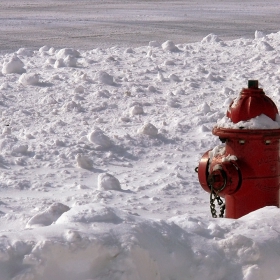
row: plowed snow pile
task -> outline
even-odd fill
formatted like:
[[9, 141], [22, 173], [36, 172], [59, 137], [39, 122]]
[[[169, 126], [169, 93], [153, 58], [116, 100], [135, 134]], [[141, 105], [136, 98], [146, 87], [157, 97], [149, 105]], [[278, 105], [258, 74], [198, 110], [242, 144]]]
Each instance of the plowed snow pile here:
[[[228, 106], [250, 79], [257, 79], [267, 95], [279, 106], [280, 96], [280, 32], [267, 35], [257, 31], [254, 39], [239, 39], [232, 41], [224, 41], [213, 33], [196, 43], [179, 45], [171, 41], [150, 43], [145, 46], [136, 48], [115, 46], [105, 49], [98, 48], [89, 50], [61, 49], [45, 46], [37, 50], [19, 49], [16, 53], [1, 55], [0, 60], [0, 106], [2, 130], [0, 137], [0, 166], [1, 170], [0, 205], [0, 280], [186, 280], [190, 279], [201, 280], [275, 280], [280, 278], [280, 210], [275, 207], [266, 207], [236, 220], [211, 218], [208, 195], [200, 186], [194, 170], [204, 152], [220, 144], [219, 139], [211, 134], [212, 127], [219, 122], [230, 127], [223, 119]], [[258, 128], [257, 118], [251, 123]]]

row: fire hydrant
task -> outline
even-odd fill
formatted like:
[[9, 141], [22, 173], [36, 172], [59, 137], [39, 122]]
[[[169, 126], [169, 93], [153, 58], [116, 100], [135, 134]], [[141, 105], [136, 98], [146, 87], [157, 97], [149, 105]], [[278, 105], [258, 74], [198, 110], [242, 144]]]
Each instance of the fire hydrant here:
[[[272, 100], [266, 95], [262, 89], [258, 87], [258, 81], [251, 79], [248, 83], [248, 88], [243, 88], [239, 96], [230, 105], [227, 112], [227, 116], [232, 125], [229, 127], [223, 127], [215, 126], [212, 131], [213, 135], [217, 135], [223, 144], [205, 153], [202, 158], [197, 169], [199, 181], [203, 189], [210, 193], [210, 207], [213, 217], [217, 218], [217, 212], [215, 208], [215, 201], [216, 199], [220, 207], [220, 212], [219, 217], [223, 217], [225, 210], [226, 214], [226, 218], [232, 218], [236, 219], [265, 206], [279, 206], [280, 159], [279, 156], [279, 148], [280, 130], [277, 126], [273, 128], [250, 129], [241, 125], [254, 118], [265, 115], [274, 121], [278, 118], [278, 109]], [[225, 198], [225, 204], [222, 200], [221, 197]]]

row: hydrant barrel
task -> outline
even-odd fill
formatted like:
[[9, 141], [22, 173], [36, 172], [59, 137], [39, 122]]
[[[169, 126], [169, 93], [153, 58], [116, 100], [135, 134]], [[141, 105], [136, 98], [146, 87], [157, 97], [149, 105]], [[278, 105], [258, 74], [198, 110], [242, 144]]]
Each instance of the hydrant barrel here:
[[[227, 112], [227, 116], [232, 124], [228, 127], [214, 127], [212, 133], [220, 138], [225, 143], [204, 154], [198, 168], [198, 175], [200, 183], [205, 190], [225, 198], [226, 218], [239, 218], [253, 211], [266, 206], [279, 206], [280, 166], [279, 152], [280, 126], [276, 121], [279, 117], [277, 108], [273, 101], [259, 88], [257, 81], [249, 81], [247, 89], [243, 89], [238, 97], [233, 102], [230, 106]], [[273, 121], [274, 127], [265, 129], [261, 128], [254, 129], [250, 129], [243, 126], [245, 122], [264, 114]]]
[[268, 130], [241, 130], [214, 128], [213, 130], [213, 134], [226, 139], [225, 151], [225, 155], [235, 155], [237, 159], [238, 165], [241, 175], [241, 180], [242, 182], [238, 190], [233, 194], [225, 194], [226, 206], [226, 217], [233, 218], [238, 218], [260, 208], [267, 206], [275, 206], [279, 207], [279, 192], [280, 172], [279, 147], [280, 129]]

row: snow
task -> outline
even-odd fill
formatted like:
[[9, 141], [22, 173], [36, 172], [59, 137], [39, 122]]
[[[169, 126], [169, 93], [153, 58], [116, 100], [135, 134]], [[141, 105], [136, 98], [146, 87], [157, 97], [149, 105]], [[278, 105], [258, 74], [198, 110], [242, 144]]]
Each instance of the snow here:
[[[236, 129], [280, 129], [280, 117], [274, 121], [263, 115], [234, 125], [226, 116], [227, 108], [237, 97], [249, 79], [257, 79], [266, 93], [280, 107], [279, 70], [280, 32], [272, 33], [262, 29], [259, 18], [256, 26], [246, 38], [238, 36], [228, 41], [215, 25], [209, 25], [209, 33], [200, 32], [196, 41], [190, 39], [184, 34], [179, 41], [167, 24], [177, 21], [176, 30], [183, 24], [183, 31], [188, 32], [183, 18], [195, 17], [208, 26], [214, 16], [218, 25], [220, 15], [232, 16], [235, 11], [246, 11], [246, 16], [269, 13], [272, 22], [280, 7], [276, 1], [273, 9], [267, 4], [250, 5], [251, 11], [244, 9], [243, 2], [214, 5], [210, 2], [201, 6], [202, 17], [194, 3], [189, 3], [191, 11], [186, 15], [181, 6], [167, 1], [153, 3], [154, 11], [138, 3], [125, 4], [130, 13], [123, 13], [124, 4], [118, 9], [106, 9], [107, 17], [123, 20], [123, 30], [117, 25], [118, 44], [114, 44], [109, 36], [105, 48], [90, 41], [84, 49], [67, 44], [69, 39], [56, 39], [72, 21], [70, 16], [65, 17], [67, 24], [56, 21], [56, 36], [51, 40], [41, 34], [45, 41], [32, 46], [32, 35], [28, 45], [9, 46], [12, 51], [0, 54], [0, 110], [2, 125], [0, 136], [0, 178], [0, 280], [169, 280], [173, 279], [216, 280], [263, 280], [280, 278], [280, 225], [280, 210], [275, 207], [265, 207], [236, 220], [211, 217], [208, 193], [200, 187], [195, 169], [202, 155], [209, 150], [210, 157], [224, 154], [224, 145], [210, 132], [214, 126]], [[80, 7], [71, 3], [52, 1], [43, 5], [54, 5], [57, 9], [48, 14], [49, 18], [38, 18], [45, 10], [38, 9], [38, 15], [29, 19], [31, 34], [37, 20], [39, 25], [53, 20], [62, 8], [76, 16]], [[132, 31], [124, 33], [133, 18], [137, 30], [148, 32], [150, 28], [140, 30], [143, 22], [158, 20], [162, 26], [153, 26], [160, 34], [145, 37], [145, 43], [135, 42], [136, 35]], [[94, 12], [96, 26], [102, 26], [102, 11], [111, 3], [91, 1], [100, 8], [100, 15]], [[7, 15], [5, 28], [13, 28], [12, 16]], [[78, 21], [69, 28], [75, 34], [82, 23]], [[83, 14], [83, 22], [88, 28], [92, 18]], [[31, 14], [19, 2], [23, 17]], [[229, 155], [222, 160], [236, 160], [236, 155]], [[8, 11], [10, 6], [4, 4], [0, 14]], [[81, 31], [80, 44], [88, 42]], [[30, 10], [42, 7], [34, 5], [29, 4]], [[50, 30], [43, 34], [55, 34]], [[136, 4], [139, 10], [132, 9]]]
[[278, 114], [277, 114], [275, 122], [274, 120], [263, 114], [260, 115], [254, 118], [250, 119], [246, 121], [241, 121], [237, 123], [233, 123], [230, 118], [229, 118], [225, 116], [221, 119], [217, 119], [217, 127], [225, 128], [238, 129], [242, 128], [243, 129], [279, 129], [280, 127], [280, 118]]
[[3, 74], [7, 74], [16, 73], [20, 74], [25, 72], [24, 65], [24, 63], [18, 58], [16, 54], [15, 54], [8, 60], [4, 61], [2, 71]]

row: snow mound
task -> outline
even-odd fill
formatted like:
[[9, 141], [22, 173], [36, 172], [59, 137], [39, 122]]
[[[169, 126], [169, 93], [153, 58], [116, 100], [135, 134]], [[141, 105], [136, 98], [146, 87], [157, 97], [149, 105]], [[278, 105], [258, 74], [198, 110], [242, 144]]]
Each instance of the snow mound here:
[[143, 125], [138, 131], [139, 134], [143, 134], [151, 136], [156, 136], [158, 134], [158, 130], [154, 125], [150, 123], [147, 123]]
[[173, 41], [169, 40], [168, 40], [162, 44], [162, 49], [165, 51], [176, 52], [180, 51], [179, 50], [175, 45]]
[[108, 173], [102, 173], [98, 175], [98, 189], [101, 190], [121, 190], [121, 188], [119, 180], [112, 175]]
[[104, 225], [109, 224], [118, 224], [126, 219], [125, 215], [123, 212], [113, 208], [105, 206], [93, 205], [82, 205], [73, 207], [67, 212], [62, 215], [56, 222], [57, 225], [65, 225], [73, 223], [81, 223], [85, 224], [98, 223], [104, 223]]
[[30, 73], [25, 73], [21, 75], [19, 79], [19, 82], [24, 85], [38, 85], [39, 83], [39, 76], [38, 74]]
[[88, 140], [92, 143], [96, 145], [97, 147], [102, 148], [109, 148], [112, 146], [112, 142], [110, 138], [104, 134], [104, 133], [101, 129], [97, 128], [96, 128], [88, 134]]
[[4, 62], [2, 69], [2, 73], [5, 74], [13, 74], [11, 73], [21, 74], [27, 71], [24, 68], [24, 63], [15, 55], [13, 55], [9, 60]]
[[67, 206], [61, 203], [54, 203], [48, 208], [44, 211], [33, 216], [28, 222], [26, 226], [26, 228], [32, 228], [48, 226], [55, 222], [63, 213], [69, 211], [70, 208]]
[[59, 50], [56, 54], [56, 58], [59, 59], [64, 59], [69, 56], [72, 57], [77, 58], [81, 56], [80, 52], [72, 48], [66, 48]]

